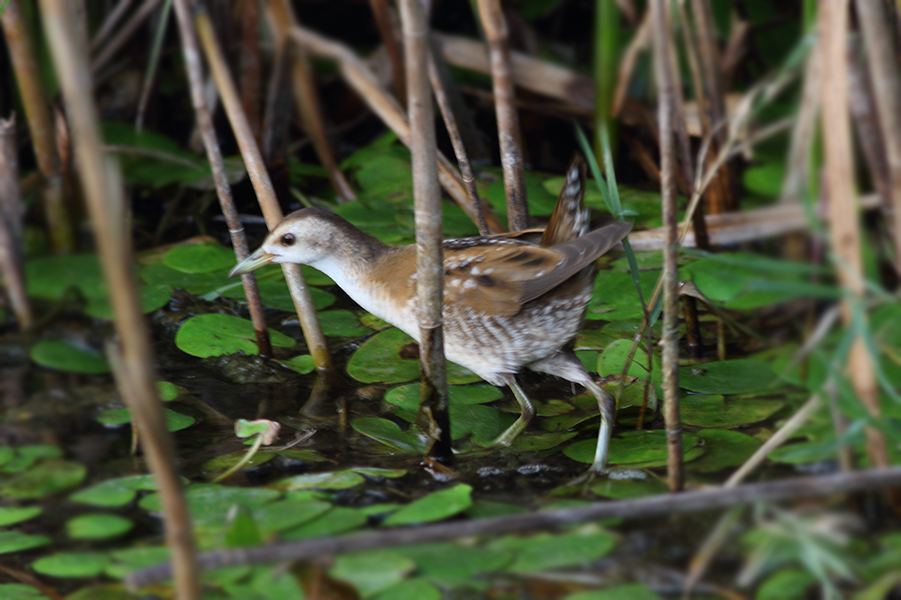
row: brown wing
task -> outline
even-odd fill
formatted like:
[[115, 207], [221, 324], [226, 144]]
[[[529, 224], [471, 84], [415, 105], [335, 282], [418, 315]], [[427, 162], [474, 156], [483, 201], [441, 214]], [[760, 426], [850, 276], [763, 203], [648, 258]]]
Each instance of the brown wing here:
[[518, 313], [523, 304], [540, 296], [556, 287], [590, 264], [624, 237], [632, 226], [624, 223], [617, 223], [589, 233], [579, 238], [548, 248], [515, 241], [495, 238], [479, 238], [467, 240], [463, 246], [451, 243], [445, 246], [445, 303], [452, 303], [479, 313], [486, 313], [509, 317]]

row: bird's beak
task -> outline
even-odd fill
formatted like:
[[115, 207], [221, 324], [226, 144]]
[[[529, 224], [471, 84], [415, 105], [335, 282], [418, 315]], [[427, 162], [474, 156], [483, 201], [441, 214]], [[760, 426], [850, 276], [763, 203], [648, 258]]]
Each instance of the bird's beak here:
[[272, 254], [265, 252], [260, 248], [244, 260], [237, 264], [229, 273], [229, 277], [233, 277], [237, 275], [245, 274], [271, 263], [276, 256]]

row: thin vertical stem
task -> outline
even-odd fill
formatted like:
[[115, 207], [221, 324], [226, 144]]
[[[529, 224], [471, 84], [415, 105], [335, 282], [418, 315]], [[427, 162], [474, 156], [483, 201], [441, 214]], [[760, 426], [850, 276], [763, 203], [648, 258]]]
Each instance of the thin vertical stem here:
[[[605, 127], [611, 139], [617, 140], [617, 121], [614, 117], [611, 108], [616, 90], [617, 70], [619, 63], [619, 10], [614, 0], [596, 0], [595, 6], [593, 79], [595, 83], [595, 108], [594, 147], [596, 156], [601, 156], [603, 152], [601, 141], [601, 132]], [[612, 144], [611, 149], [615, 156], [616, 144]]]
[[433, 437], [429, 452], [432, 456], [446, 460], [452, 458], [446, 368], [444, 354], [442, 309], [444, 280], [441, 209], [436, 160], [437, 154], [432, 98], [428, 74], [428, 32], [424, 12], [419, 0], [401, 0], [400, 4], [405, 56], [407, 88], [407, 101], [412, 135], [410, 145], [413, 167], [417, 253], [417, 296], [423, 382], [422, 409], [429, 415], [437, 430], [429, 433]]
[[182, 493], [181, 482], [174, 470], [176, 455], [172, 438], [166, 429], [162, 408], [156, 394], [156, 375], [149, 333], [140, 310], [140, 303], [132, 267], [133, 252], [127, 234], [122, 175], [116, 160], [103, 151], [98, 115], [91, 94], [92, 86], [87, 54], [87, 41], [75, 25], [68, 0], [40, 0], [45, 30], [68, 111], [81, 182], [95, 232], [101, 265], [108, 288], [121, 348], [118, 373], [121, 393], [139, 428], [147, 462], [156, 479], [162, 501], [167, 542], [171, 551], [177, 596], [186, 600], [200, 598], [194, 549], [193, 531]]
[[15, 131], [15, 118], [7, 120], [0, 118], [0, 275], [20, 328], [25, 329], [31, 326], [33, 319], [31, 308], [26, 292], [23, 267], [22, 222], [25, 210], [19, 185], [18, 152]]
[[391, 11], [388, 0], [369, 0], [377, 28], [384, 44], [390, 60], [392, 75], [392, 82], [397, 100], [403, 105], [406, 99], [406, 83], [403, 50], [397, 39]]
[[529, 218], [524, 173], [523, 151], [518, 116], [515, 106], [515, 95], [512, 71], [507, 27], [499, 0], [478, 0], [479, 12], [488, 42], [497, 121], [500, 152], [508, 210], [508, 224], [511, 231], [523, 230], [529, 226]]
[[675, 178], [676, 161], [673, 135], [674, 125], [674, 83], [667, 51], [671, 34], [664, 0], [655, 0], [651, 3], [655, 56], [655, 71], [658, 90], [658, 105], [661, 163], [661, 185], [663, 220], [665, 234], [663, 276], [662, 368], [664, 399], [664, 414], [667, 438], [669, 490], [678, 492], [683, 486], [681, 423], [679, 413], [678, 364], [679, 347], [678, 332], [678, 269], [677, 258], [678, 236], [678, 219], [676, 203]]

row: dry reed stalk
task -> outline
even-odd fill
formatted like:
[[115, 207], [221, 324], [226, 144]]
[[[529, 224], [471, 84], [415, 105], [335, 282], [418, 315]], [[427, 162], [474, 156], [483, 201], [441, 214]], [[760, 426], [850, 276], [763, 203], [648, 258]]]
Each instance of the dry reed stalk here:
[[403, 49], [398, 42], [393, 13], [387, 0], [368, 0], [378, 29], [390, 61], [391, 67], [392, 82], [395, 96], [402, 106], [405, 105], [407, 86], [405, 79], [405, 71], [403, 55]]
[[457, 121], [457, 115], [465, 115], [466, 107], [462, 105], [462, 98], [453, 96], [453, 83], [445, 64], [437, 58], [432, 44], [429, 44], [429, 74], [433, 91], [452, 145], [469, 202], [475, 210], [476, 216], [476, 224], [481, 235], [489, 235], [490, 231], [485, 216], [485, 211], [477, 190], [467, 148]]
[[40, 5], [45, 31], [68, 111], [80, 178], [95, 233], [102, 268], [108, 288], [121, 350], [118, 373], [121, 393], [139, 429], [147, 462], [156, 479], [161, 498], [167, 542], [171, 553], [176, 592], [179, 598], [193, 600], [200, 597], [191, 522], [183, 499], [181, 482], [174, 469], [177, 459], [173, 440], [166, 427], [162, 409], [156, 393], [156, 376], [150, 336], [143, 316], [132, 267], [133, 253], [127, 233], [122, 175], [117, 162], [103, 151], [98, 115], [91, 95], [92, 88], [86, 40], [76, 26], [67, 0], [41, 0]]
[[661, 164], [661, 197], [665, 236], [663, 252], [663, 318], [661, 338], [662, 350], [662, 369], [664, 400], [664, 418], [666, 423], [668, 484], [670, 492], [682, 491], [684, 483], [682, 460], [683, 451], [679, 407], [678, 371], [679, 347], [678, 321], [679, 317], [679, 289], [677, 256], [678, 242], [678, 216], [676, 203], [675, 180], [676, 159], [673, 136], [674, 124], [674, 75], [671, 71], [668, 55], [671, 33], [668, 21], [665, 0], [653, 0], [650, 6], [654, 39], [655, 76], [658, 89], [658, 100]]
[[15, 118], [0, 119], [0, 274], [14, 313], [21, 329], [28, 329], [33, 324], [33, 315], [26, 291], [23, 267], [22, 234], [22, 221], [25, 210], [20, 191], [18, 165], [18, 146], [15, 133]]
[[[831, 246], [836, 258], [836, 273], [839, 283], [849, 296], [842, 303], [842, 317], [847, 327], [855, 327], [855, 304], [862, 302], [865, 292], [862, 264], [860, 221], [856, 204], [847, 86], [846, 38], [848, 22], [848, 0], [833, 0], [818, 4], [818, 31], [820, 38], [821, 65], [829, 65], [822, 78], [823, 118], [822, 124], [825, 160], [825, 186], [828, 199], [828, 220]], [[873, 419], [881, 419], [881, 413], [873, 363], [862, 338], [858, 334], [852, 344], [848, 360], [848, 371], [856, 394]], [[879, 429], [867, 427], [865, 431], [868, 455], [872, 465], [883, 466], [890, 464], [885, 437]], [[896, 512], [901, 511], [901, 494], [892, 493]]]
[[[177, 18], [182, 45], [183, 54], [193, 107], [197, 118], [197, 125], [201, 135], [212, 172], [218, 198], [228, 229], [238, 263], [243, 261], [250, 253], [243, 227], [235, 207], [230, 185], [225, 170], [222, 156], [211, 116], [204, 98], [201, 54], [194, 31], [191, 26], [190, 15], [182, 12], [186, 9], [183, 3], [177, 3], [175, 7], [179, 13]], [[260, 355], [272, 357], [272, 349], [256, 279], [253, 273], [245, 273], [241, 277]]]
[[419, 0], [399, 0], [404, 47], [407, 88], [407, 101], [411, 132], [410, 148], [412, 160], [417, 254], [417, 295], [421, 356], [421, 366], [423, 373], [420, 409], [426, 413], [430, 425], [428, 455], [446, 460], [452, 458], [446, 365], [443, 336], [443, 315], [442, 311], [444, 280], [441, 194], [437, 176], [437, 153], [433, 105], [428, 70], [429, 60], [428, 29], [423, 8]]
[[355, 200], [356, 195], [340, 169], [323, 125], [324, 121], [313, 75], [306, 52], [301, 46], [286, 43], [291, 28], [297, 25], [297, 19], [293, 10], [287, 0], [277, 0], [266, 4], [269, 26], [278, 47], [285, 49], [290, 57], [292, 68], [292, 89], [298, 112], [304, 127], [311, 140], [318, 157], [326, 171], [334, 189], [339, 203]]
[[125, 15], [132, 4], [133, 0], [120, 0], [113, 10], [106, 14], [102, 24], [95, 34], [90, 43], [90, 51], [93, 52], [104, 42], [109, 34], [119, 23]]
[[875, 98], [876, 110], [882, 131], [883, 144], [888, 165], [890, 186], [890, 197], [886, 206], [886, 210], [893, 210], [895, 259], [895, 271], [901, 276], [901, 81], [899, 81], [898, 64], [894, 50], [895, 46], [890, 24], [894, 19], [890, 19], [882, 2], [871, 0], [857, 0], [855, 4], [867, 52], [871, 83]]
[[478, 0], [479, 15], [486, 35], [489, 51], [496, 112], [500, 153], [508, 212], [508, 225], [510, 231], [518, 231], [529, 227], [529, 218], [524, 173], [524, 161], [520, 127], [515, 102], [514, 80], [512, 70], [507, 26], [499, 0]]
[[[379, 117], [398, 137], [402, 143], [409, 146], [411, 133], [409, 124], [403, 112], [396, 101], [380, 86], [372, 72], [360, 58], [344, 45], [331, 40], [301, 26], [294, 26], [290, 38], [313, 53], [336, 61], [347, 82]], [[475, 208], [469, 201], [463, 181], [448, 159], [439, 152], [438, 157], [439, 180], [443, 188], [474, 222], [477, 222], [477, 213]], [[493, 213], [487, 213], [485, 217], [492, 232], [502, 231], [503, 227]]]
[[91, 72], [96, 76], [118, 53], [121, 48], [138, 28], [160, 4], [161, 0], [145, 0], [144, 2], [125, 24], [120, 27], [112, 37], [98, 53], [91, 63]]
[[651, 42], [650, 11], [646, 10], [638, 27], [635, 32], [631, 41], [621, 56], [616, 88], [611, 105], [611, 115], [619, 116], [626, 98], [629, 84], [639, 56], [642, 51], [647, 50]]
[[2, 14], [3, 31], [19, 90], [39, 170], [43, 178], [41, 194], [43, 208], [47, 218], [51, 241], [55, 251], [61, 253], [75, 251], [74, 227], [63, 194], [64, 183], [63, 172], [57, 150], [54, 127], [49, 108], [49, 100], [43, 85], [34, 45], [22, 16], [18, 0], [11, 0]]
[[[209, 15], [201, 5], [192, 0], [175, 0], [184, 6], [180, 14], [193, 14], [194, 25], [202, 48], [236, 139], [249, 176], [268, 227], [271, 231], [282, 220], [283, 215], [262, 157], [241, 107], [240, 99], [223, 54], [215, 35]], [[281, 266], [298, 315], [305, 340], [319, 372], [331, 372], [333, 367], [325, 339], [318, 321], [310, 292], [298, 265], [285, 263]]]
[[241, 96], [241, 103], [257, 145], [261, 145], [262, 137], [261, 91], [263, 87], [262, 64], [260, 41], [260, 0], [239, 0], [235, 9], [240, 23], [240, 51], [238, 55], [238, 79]]

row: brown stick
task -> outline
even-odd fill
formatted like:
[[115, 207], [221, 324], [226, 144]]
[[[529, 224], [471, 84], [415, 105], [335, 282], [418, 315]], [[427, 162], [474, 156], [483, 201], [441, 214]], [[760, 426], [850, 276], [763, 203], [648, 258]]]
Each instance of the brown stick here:
[[489, 48], [501, 160], [504, 178], [504, 184], [508, 210], [508, 223], [510, 231], [518, 231], [529, 227], [529, 218], [524, 173], [524, 164], [522, 143], [517, 111], [515, 107], [515, 96], [507, 27], [499, 0], [478, 0], [479, 13], [485, 32]]
[[[823, 75], [823, 137], [825, 153], [825, 176], [828, 199], [828, 216], [831, 244], [836, 257], [836, 274], [841, 287], [848, 292], [851, 298], [842, 302], [843, 319], [848, 327], [854, 327], [854, 309], [851, 302], [861, 302], [865, 292], [863, 277], [860, 226], [856, 206], [847, 88], [846, 38], [848, 15], [848, 0], [835, 0], [819, 4], [818, 26], [820, 39], [821, 65], [830, 65]], [[873, 419], [881, 418], [877, 386], [871, 358], [861, 337], [856, 336], [848, 356], [849, 373], [856, 394]], [[868, 455], [872, 465], [882, 466], [890, 464], [884, 435], [877, 428], [869, 427], [865, 429]], [[901, 514], [901, 493], [894, 495], [895, 510]]]
[[[230, 184], [226, 175], [222, 156], [210, 113], [205, 101], [201, 60], [201, 55], [189, 15], [183, 3], [176, 3], [177, 18], [182, 44], [183, 53], [193, 106], [212, 172], [220, 205], [229, 230], [237, 261], [241, 263], [250, 253], [243, 227], [233, 200]], [[272, 356], [272, 349], [258, 287], [253, 273], [247, 273], [241, 277], [259, 350], [262, 356]]]
[[324, 120], [309, 61], [304, 48], [295, 44], [287, 45], [287, 39], [291, 28], [297, 25], [297, 19], [289, 3], [285, 0], [266, 3], [269, 26], [279, 47], [285, 48], [292, 60], [292, 88], [298, 112], [320, 161], [327, 172], [339, 202], [345, 202], [356, 199], [355, 193], [341, 171], [323, 126]]
[[452, 458], [446, 364], [444, 356], [442, 304], [444, 283], [442, 219], [436, 160], [436, 139], [431, 91], [428, 75], [429, 54], [428, 33], [424, 12], [419, 0], [400, 0], [400, 5], [405, 55], [408, 106], [411, 131], [410, 149], [412, 156], [417, 255], [417, 296], [421, 354], [421, 366], [423, 373], [420, 407], [427, 414], [431, 425], [430, 432], [429, 456], [445, 460]]
[[106, 44], [106, 45], [97, 55], [92, 62], [91, 67], [92, 73], [96, 75], [104, 67], [115, 57], [120, 49], [143, 22], [157, 7], [161, 0], [146, 0], [132, 16], [116, 33]]
[[395, 96], [401, 104], [405, 104], [407, 86], [405, 78], [403, 50], [398, 41], [388, 0], [369, 0], [377, 28], [387, 51], [391, 66], [392, 82], [394, 89]]
[[890, 20], [881, 2], [856, 0], [856, 6], [864, 41], [867, 51], [870, 76], [878, 117], [882, 128], [884, 148], [888, 164], [891, 185], [890, 198], [887, 209], [894, 208], [894, 222], [895, 270], [901, 276], [901, 82], [899, 78], [897, 60], [894, 53], [893, 37], [890, 27]]
[[[195, 2], [193, 6], [194, 25], [240, 149], [249, 176], [268, 227], [271, 231], [282, 219], [283, 215], [261, 155], [241, 107], [239, 96], [212, 27], [208, 14], [200, 4]], [[333, 369], [325, 338], [318, 321], [310, 292], [300, 270], [300, 266], [286, 263], [282, 267], [301, 325], [304, 337], [318, 370], [323, 373]], [[185, 11], [189, 10], [189, 0], [175, 0], [180, 3], [185, 3]]]
[[242, 106], [255, 140], [259, 146], [262, 140], [261, 130], [262, 126], [261, 104], [262, 76], [262, 61], [260, 43], [260, 3], [256, 0], [240, 0], [236, 9], [239, 16], [240, 28], [240, 50], [238, 60], [238, 77]]
[[34, 47], [28, 29], [23, 20], [18, 0], [11, 0], [2, 14], [3, 30], [21, 97], [38, 166], [43, 178], [41, 195], [53, 246], [56, 252], [72, 252], [75, 248], [74, 229], [68, 207], [63, 197], [63, 174], [57, 150], [53, 122], [50, 114], [48, 98], [40, 76], [40, 71]]
[[18, 172], [18, 147], [15, 134], [15, 118], [7, 120], [0, 118], [0, 271], [9, 300], [21, 329], [29, 328], [33, 322], [33, 316], [26, 292], [23, 265], [22, 232], [22, 221], [25, 211], [20, 192]]
[[[382, 531], [307, 540], [261, 547], [209, 552], [201, 555], [198, 560], [205, 570], [240, 565], [310, 560], [345, 552], [451, 540], [474, 536], [491, 536], [530, 531], [613, 518], [642, 518], [724, 508], [761, 501], [797, 500], [901, 484], [901, 466], [856, 472], [791, 478], [728, 488], [705, 489], [685, 492], [677, 495], [663, 494], [636, 499], [598, 502], [573, 508], [550, 510], [527, 514], [390, 529]], [[126, 585], [132, 590], [164, 580], [172, 575], [167, 564], [131, 572], [125, 579]]]
[[660, 134], [662, 207], [665, 236], [663, 273], [662, 277], [664, 298], [661, 342], [663, 347], [662, 356], [662, 368], [668, 460], [668, 481], [670, 492], [680, 491], [685, 483], [682, 465], [682, 441], [679, 411], [678, 364], [679, 347], [678, 328], [678, 268], [677, 259], [678, 237], [677, 225], [678, 220], [675, 187], [675, 173], [676, 165], [673, 135], [674, 77], [670, 69], [668, 54], [670, 32], [664, 0], [654, 0], [650, 5], [652, 12], [652, 26], [654, 33], [655, 69], [658, 92], [659, 130]]
[[[349, 85], [355, 89], [387, 126], [395, 132], [403, 144], [410, 146], [410, 126], [404, 114], [397, 103], [378, 83], [369, 68], [348, 48], [300, 26], [294, 26], [291, 32], [292, 39], [312, 52], [336, 61]], [[477, 219], [476, 210], [469, 201], [462, 179], [446, 157], [439, 152], [438, 157], [439, 180], [442, 186], [475, 223]], [[495, 232], [503, 231], [503, 227], [492, 212], [485, 215], [490, 229]]]
[[166, 428], [161, 405], [156, 394], [156, 375], [149, 333], [140, 310], [140, 302], [132, 270], [133, 254], [127, 234], [122, 176], [117, 162], [103, 151], [98, 117], [91, 95], [92, 86], [87, 54], [87, 44], [80, 30], [73, 26], [74, 18], [67, 0], [40, 0], [46, 38], [50, 47], [68, 111], [81, 181], [94, 228], [103, 272], [110, 294], [115, 326], [120, 338], [122, 386], [120, 392], [139, 427], [147, 461], [160, 490], [167, 541], [171, 553], [178, 598], [192, 600], [200, 598], [191, 524], [182, 494], [181, 482], [174, 470], [177, 459], [172, 438]]

